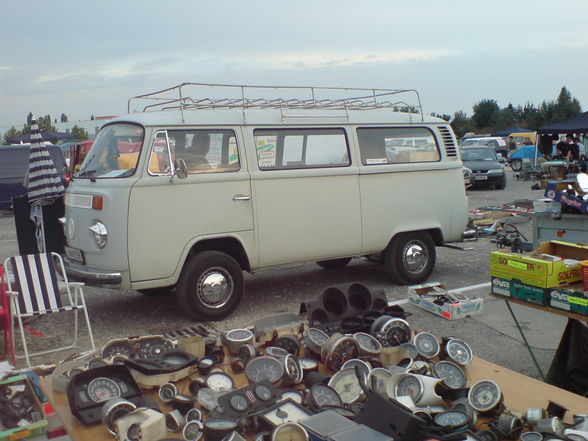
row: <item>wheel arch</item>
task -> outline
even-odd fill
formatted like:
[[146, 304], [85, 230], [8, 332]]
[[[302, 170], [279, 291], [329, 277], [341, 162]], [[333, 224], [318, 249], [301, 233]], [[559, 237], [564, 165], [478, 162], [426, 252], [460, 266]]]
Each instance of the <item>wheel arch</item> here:
[[413, 230], [400, 231], [395, 233], [390, 239], [386, 247], [392, 246], [391, 245], [397, 237], [403, 234], [406, 234], [423, 232], [427, 233], [431, 238], [436, 246], [440, 246], [444, 243], [443, 239], [443, 235], [440, 227], [435, 227], [431, 228], [428, 228]]
[[192, 245], [184, 261], [184, 265], [193, 256], [204, 251], [217, 251], [222, 252], [232, 257], [240, 266], [243, 270], [247, 271], [251, 270], [250, 262], [244, 247], [240, 240], [234, 237], [219, 237], [200, 240]]

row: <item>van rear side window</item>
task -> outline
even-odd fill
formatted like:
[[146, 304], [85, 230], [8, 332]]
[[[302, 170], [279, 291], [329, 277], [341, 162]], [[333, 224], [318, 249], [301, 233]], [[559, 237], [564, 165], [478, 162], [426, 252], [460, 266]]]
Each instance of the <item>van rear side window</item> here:
[[407, 128], [358, 128], [357, 131], [361, 155], [362, 164], [367, 165], [402, 163], [429, 162], [435, 162], [440, 160], [439, 150], [432, 132], [428, 129], [423, 127]]
[[307, 168], [340, 167], [350, 165], [347, 140], [343, 129], [300, 129], [266, 130], [254, 130], [254, 135], [259, 168], [265, 170], [298, 169]]

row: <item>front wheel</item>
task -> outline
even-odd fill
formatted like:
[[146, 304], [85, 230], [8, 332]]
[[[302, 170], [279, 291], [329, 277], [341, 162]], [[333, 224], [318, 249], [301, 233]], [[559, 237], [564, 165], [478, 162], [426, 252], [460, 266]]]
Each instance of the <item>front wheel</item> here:
[[519, 159], [515, 159], [511, 160], [510, 166], [513, 171], [521, 171], [522, 167], [522, 161]]
[[231, 314], [238, 305], [244, 290], [244, 279], [242, 271], [238, 263], [230, 255], [217, 251], [204, 251], [193, 256], [185, 265], [176, 288], [178, 300], [181, 306], [192, 319], [222, 320]]
[[502, 190], [506, 188], [507, 184], [507, 179], [505, 174], [504, 174], [501, 179], [496, 185], [496, 189]]
[[384, 252], [384, 262], [388, 276], [395, 282], [403, 284], [411, 284], [423, 282], [428, 278], [434, 268], [436, 257], [436, 252], [434, 243], [430, 235], [425, 232], [410, 232], [397, 235]]

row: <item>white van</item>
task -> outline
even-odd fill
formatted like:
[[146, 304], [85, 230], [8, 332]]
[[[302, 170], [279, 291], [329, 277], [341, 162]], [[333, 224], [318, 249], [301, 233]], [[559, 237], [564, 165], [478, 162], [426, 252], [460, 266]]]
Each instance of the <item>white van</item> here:
[[[435, 264], [435, 246], [461, 240], [468, 219], [462, 167], [454, 135], [448, 122], [418, 113], [404, 113], [386, 99], [400, 91], [358, 90], [363, 99], [354, 98], [318, 100], [315, 94], [322, 89], [286, 88], [285, 92], [311, 90], [312, 99], [246, 99], [244, 91], [256, 90], [237, 85], [242, 99], [187, 99], [189, 83], [167, 90], [181, 93], [177, 99], [163, 98], [159, 92], [140, 97], [159, 99], [165, 109], [147, 107], [145, 111], [117, 118], [104, 125], [65, 196], [66, 265], [69, 276], [93, 285], [138, 290], [147, 294], [176, 290], [178, 301], [190, 316], [200, 319], [223, 319], [236, 308], [244, 290], [243, 272], [296, 262], [315, 261], [324, 268], [343, 268], [354, 256], [380, 258], [393, 281], [408, 284], [421, 282], [429, 276]], [[402, 139], [402, 150], [391, 158], [386, 147], [395, 145], [394, 139]]]

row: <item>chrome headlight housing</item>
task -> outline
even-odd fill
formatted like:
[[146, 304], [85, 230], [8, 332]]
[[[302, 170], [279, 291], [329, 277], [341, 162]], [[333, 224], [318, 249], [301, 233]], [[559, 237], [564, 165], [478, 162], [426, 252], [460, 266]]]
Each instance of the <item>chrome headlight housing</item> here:
[[497, 168], [499, 169], [494, 169], [488, 170], [487, 174], [496, 175], [502, 174], [504, 173], [504, 169], [502, 168]]
[[107, 245], [108, 239], [108, 233], [105, 225], [100, 221], [96, 220], [93, 225], [88, 228], [93, 234], [94, 239], [96, 244], [98, 248], [103, 249]]
[[471, 178], [472, 176], [472, 170], [467, 167], [463, 166], [463, 174], [464, 178]]

